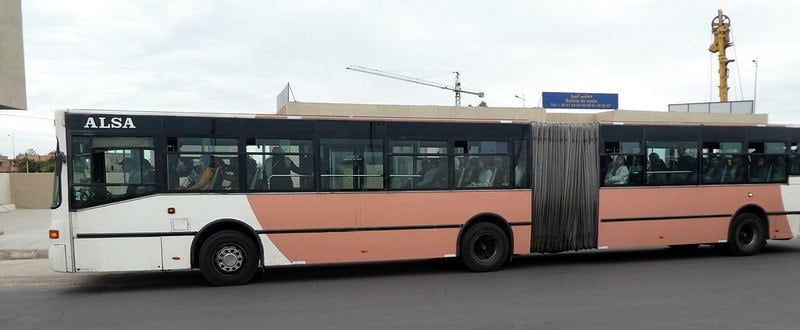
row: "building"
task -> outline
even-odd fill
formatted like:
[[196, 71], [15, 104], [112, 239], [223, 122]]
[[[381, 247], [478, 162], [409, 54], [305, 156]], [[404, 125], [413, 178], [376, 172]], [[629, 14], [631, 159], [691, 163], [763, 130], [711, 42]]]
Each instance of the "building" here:
[[314, 103], [300, 102], [285, 102], [278, 108], [277, 113], [282, 115], [295, 116], [321, 116], [335, 118], [349, 118], [353, 117], [374, 118], [422, 118], [445, 119], [480, 120], [495, 120], [513, 122], [607, 122], [648, 123], [716, 123], [736, 125], [748, 124], [753, 125], [768, 125], [768, 114], [697, 113], [689, 112], [642, 111], [630, 110], [614, 110], [599, 112], [565, 113], [549, 112], [542, 108], [469, 107], [361, 104]]
[[0, 0], [0, 109], [14, 109], [23, 110], [27, 108], [25, 74], [23, 43], [21, 8], [21, 0]]
[[0, 173], [7, 172], [15, 172], [15, 165], [13, 160], [9, 159], [9, 157], [5, 156], [0, 156]]
[[11, 159], [6, 156], [0, 156], [0, 173], [7, 172], [18, 172], [17, 164], [21, 161], [27, 158], [32, 161], [41, 162], [45, 162], [52, 161], [55, 157], [55, 150], [45, 155], [34, 155], [18, 154], [15, 158]]

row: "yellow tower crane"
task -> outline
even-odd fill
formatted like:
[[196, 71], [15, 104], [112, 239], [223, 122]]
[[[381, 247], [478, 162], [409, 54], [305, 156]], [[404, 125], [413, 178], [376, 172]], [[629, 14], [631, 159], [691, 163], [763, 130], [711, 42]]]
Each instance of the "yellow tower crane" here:
[[728, 102], [728, 86], [727, 82], [728, 76], [728, 72], [727, 65], [736, 60], [729, 60], [726, 56], [726, 48], [734, 45], [730, 40], [730, 20], [728, 16], [724, 15], [721, 9], [720, 9], [717, 16], [712, 21], [712, 33], [714, 36], [714, 40], [708, 49], [712, 53], [719, 53], [718, 57], [719, 61], [719, 77], [720, 81], [719, 86], [719, 97], [721, 102]]

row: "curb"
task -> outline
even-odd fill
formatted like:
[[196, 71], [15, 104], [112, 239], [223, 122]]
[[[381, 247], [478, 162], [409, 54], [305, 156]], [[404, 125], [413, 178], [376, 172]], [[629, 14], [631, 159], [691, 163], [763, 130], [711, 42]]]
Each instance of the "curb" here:
[[48, 250], [44, 249], [0, 249], [0, 260], [5, 260], [28, 259], [48, 259]]
[[14, 204], [0, 204], [0, 213], [7, 213], [15, 210], [16, 209], [16, 205]]

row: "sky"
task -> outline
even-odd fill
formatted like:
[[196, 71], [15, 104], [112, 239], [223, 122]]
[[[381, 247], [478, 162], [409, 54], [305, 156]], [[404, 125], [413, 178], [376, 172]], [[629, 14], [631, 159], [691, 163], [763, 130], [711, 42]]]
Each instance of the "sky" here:
[[[348, 65], [358, 65], [452, 85], [455, 71], [461, 73], [462, 89], [485, 92], [484, 100], [468, 94], [462, 95], [462, 105], [476, 105], [482, 100], [490, 106], [523, 107], [522, 95], [528, 108], [539, 104], [542, 92], [618, 93], [620, 109], [666, 111], [668, 104], [717, 101], [717, 55], [707, 51], [712, 41], [711, 22], [721, 8], [730, 19], [734, 46], [728, 49], [730, 75], [730, 101], [752, 99], [757, 86], [756, 112], [769, 114], [771, 123], [800, 124], [796, 95], [800, 85], [800, 30], [795, 23], [800, 15], [800, 1], [494, 1], [326, 1], [81, 1], [39, 0], [22, 2], [22, 11], [28, 111], [0, 111], [0, 155], [32, 149], [41, 154], [54, 149], [53, 110], [74, 108], [256, 113], [275, 113], [276, 95], [290, 82], [297, 102], [436, 105], [454, 105], [453, 92], [345, 70]], [[758, 58], [757, 78], [752, 60]]]

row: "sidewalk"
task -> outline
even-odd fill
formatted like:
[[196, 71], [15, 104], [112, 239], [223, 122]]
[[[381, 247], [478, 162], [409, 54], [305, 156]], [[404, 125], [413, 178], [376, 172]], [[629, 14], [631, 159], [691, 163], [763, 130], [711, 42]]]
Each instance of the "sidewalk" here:
[[50, 219], [50, 209], [16, 209], [9, 212], [0, 213], [0, 254], [0, 260], [13, 259], [47, 259], [47, 250], [51, 244], [48, 234]]

